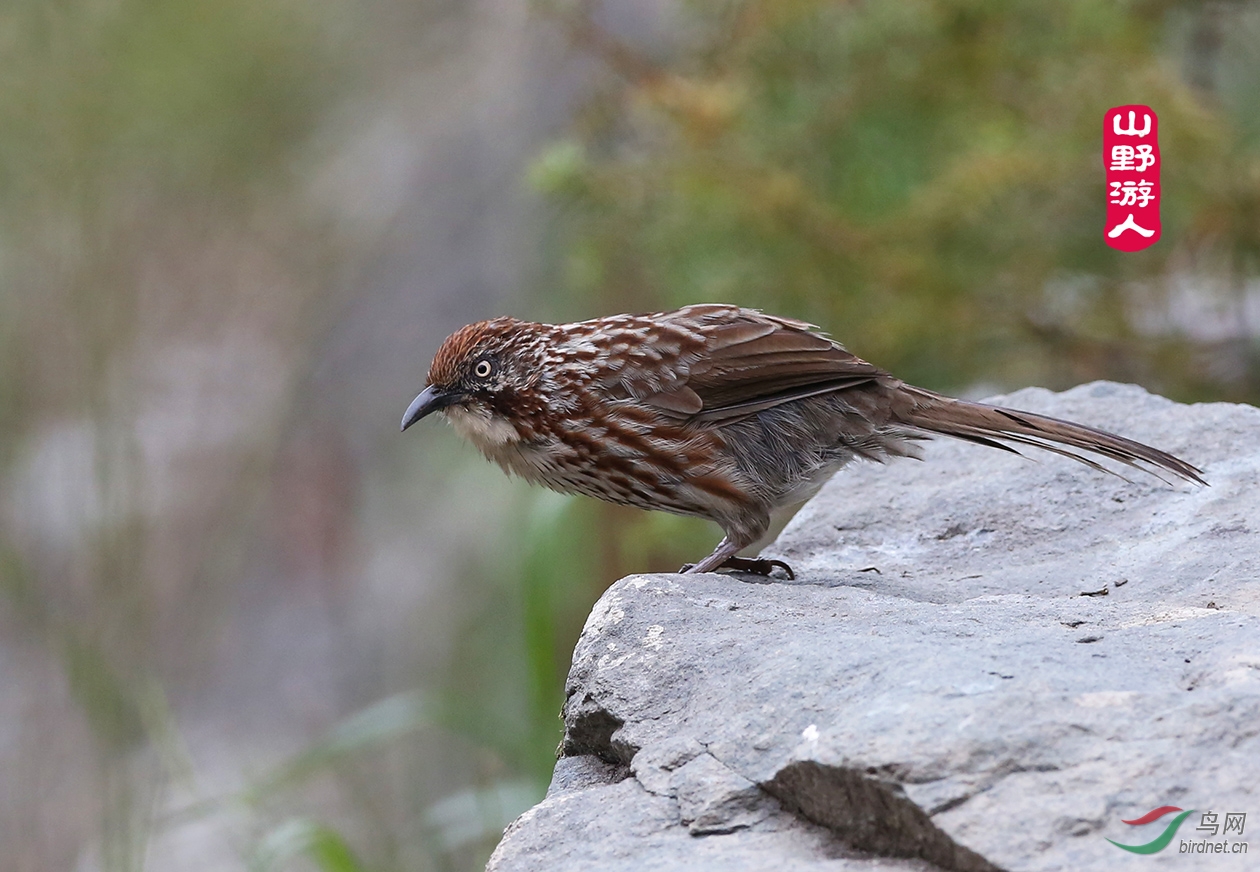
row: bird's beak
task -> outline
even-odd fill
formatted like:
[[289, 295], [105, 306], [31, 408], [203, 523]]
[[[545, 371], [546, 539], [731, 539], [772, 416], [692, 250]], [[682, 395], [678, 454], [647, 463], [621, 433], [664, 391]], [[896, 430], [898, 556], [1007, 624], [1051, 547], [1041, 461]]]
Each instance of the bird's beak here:
[[434, 385], [429, 385], [411, 402], [402, 419], [400, 430], [404, 431], [418, 421], [430, 414], [445, 408], [458, 401], [458, 394], [454, 392], [445, 392]]

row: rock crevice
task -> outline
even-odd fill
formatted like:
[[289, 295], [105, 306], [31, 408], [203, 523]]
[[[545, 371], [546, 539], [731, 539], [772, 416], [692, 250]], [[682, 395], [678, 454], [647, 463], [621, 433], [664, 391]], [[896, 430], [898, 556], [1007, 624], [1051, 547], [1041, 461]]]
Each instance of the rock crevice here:
[[948, 835], [933, 824], [928, 813], [907, 797], [900, 783], [843, 767], [829, 766], [807, 760], [793, 762], [777, 772], [771, 780], [762, 784], [763, 789], [806, 818], [829, 829], [848, 844], [859, 850], [890, 857], [921, 858], [951, 872], [998, 872], [998, 868], [974, 852], [955, 843]]

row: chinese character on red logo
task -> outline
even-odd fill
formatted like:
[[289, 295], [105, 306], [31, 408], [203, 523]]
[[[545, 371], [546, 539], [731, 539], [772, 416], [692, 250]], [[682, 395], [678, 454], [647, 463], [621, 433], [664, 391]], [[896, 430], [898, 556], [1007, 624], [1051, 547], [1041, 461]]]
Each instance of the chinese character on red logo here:
[[1158, 119], [1149, 106], [1129, 105], [1111, 109], [1104, 115], [1103, 134], [1103, 160], [1106, 173], [1108, 201], [1104, 239], [1107, 245], [1121, 251], [1134, 252], [1147, 248], [1159, 240], [1161, 233], [1159, 209], [1160, 199], [1160, 154], [1158, 144]]

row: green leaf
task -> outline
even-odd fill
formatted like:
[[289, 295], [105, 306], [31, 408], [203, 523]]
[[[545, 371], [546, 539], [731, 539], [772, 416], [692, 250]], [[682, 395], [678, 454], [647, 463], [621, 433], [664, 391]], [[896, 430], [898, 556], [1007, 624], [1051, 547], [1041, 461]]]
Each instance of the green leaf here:
[[304, 856], [310, 860], [323, 872], [365, 872], [366, 867], [361, 864], [340, 834], [328, 827], [303, 818], [291, 818], [273, 829], [261, 840], [250, 859], [249, 866], [251, 872], [270, 872], [284, 869], [287, 863], [295, 857]]

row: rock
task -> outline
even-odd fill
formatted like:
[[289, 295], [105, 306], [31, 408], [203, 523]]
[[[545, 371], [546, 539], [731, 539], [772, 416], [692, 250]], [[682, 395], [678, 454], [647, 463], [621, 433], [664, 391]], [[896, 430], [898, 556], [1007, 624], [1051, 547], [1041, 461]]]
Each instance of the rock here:
[[[1179, 405], [1129, 386], [1095, 382], [1059, 395], [1033, 388], [998, 400], [1001, 404], [1100, 426], [1170, 451], [1202, 467], [1210, 488], [1167, 484], [1128, 471], [1131, 483], [1049, 455], [1026, 459], [946, 439], [928, 444], [924, 463], [857, 464], [843, 471], [794, 519], [771, 551], [797, 569], [796, 582], [729, 575], [627, 577], [611, 587], [592, 611], [577, 647], [568, 682], [563, 755], [547, 798], [510, 827], [487, 867], [494, 872], [522, 870], [1025, 870], [1094, 869], [1131, 860], [1107, 839], [1131, 846], [1151, 842], [1179, 816], [1169, 814], [1143, 826], [1123, 824], [1165, 804], [1190, 811], [1165, 850], [1140, 859], [1142, 868], [1244, 869], [1248, 861], [1227, 853], [1178, 858], [1188, 842], [1247, 842], [1260, 817], [1260, 409], [1236, 405]], [[1242, 834], [1197, 830], [1208, 812], [1247, 814]]]

